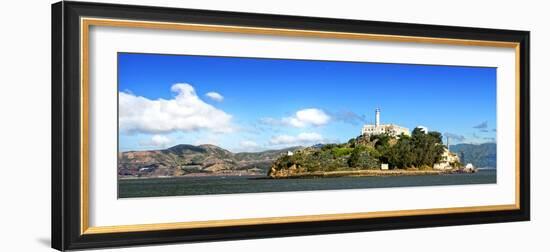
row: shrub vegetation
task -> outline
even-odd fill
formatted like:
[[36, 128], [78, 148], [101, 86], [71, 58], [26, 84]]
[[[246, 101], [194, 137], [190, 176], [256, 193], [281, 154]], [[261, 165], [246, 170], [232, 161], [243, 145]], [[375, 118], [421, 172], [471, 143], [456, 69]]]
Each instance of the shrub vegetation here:
[[385, 134], [370, 137], [360, 136], [350, 139], [347, 143], [339, 144], [327, 144], [320, 146], [308, 147], [297, 151], [291, 156], [286, 155], [281, 157], [274, 162], [273, 167], [276, 170], [293, 168], [308, 172], [323, 171], [349, 170], [372, 169], [380, 169], [380, 165], [384, 163], [388, 164], [390, 169], [404, 169], [408, 168], [427, 169], [431, 169], [435, 163], [438, 163], [445, 148], [442, 142], [442, 135], [438, 132], [432, 131], [427, 134], [419, 128], [415, 128], [410, 136], [402, 135], [395, 137]]

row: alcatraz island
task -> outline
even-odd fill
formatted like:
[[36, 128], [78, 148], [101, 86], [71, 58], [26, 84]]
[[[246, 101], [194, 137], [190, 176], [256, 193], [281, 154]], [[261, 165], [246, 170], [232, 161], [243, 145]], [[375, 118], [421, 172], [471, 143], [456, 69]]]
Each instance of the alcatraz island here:
[[350, 139], [347, 143], [316, 145], [288, 152], [274, 161], [268, 173], [269, 177], [274, 179], [291, 178], [312, 178], [354, 176], [394, 176], [417, 175], [435, 175], [453, 173], [473, 173], [478, 170], [471, 164], [463, 165], [458, 155], [449, 150], [449, 138], [447, 138], [447, 145], [444, 145], [441, 133], [434, 131], [428, 131], [427, 127], [417, 126], [411, 133], [408, 128], [393, 124], [380, 124], [380, 111], [378, 107], [375, 111], [375, 123], [364, 125], [358, 137]]

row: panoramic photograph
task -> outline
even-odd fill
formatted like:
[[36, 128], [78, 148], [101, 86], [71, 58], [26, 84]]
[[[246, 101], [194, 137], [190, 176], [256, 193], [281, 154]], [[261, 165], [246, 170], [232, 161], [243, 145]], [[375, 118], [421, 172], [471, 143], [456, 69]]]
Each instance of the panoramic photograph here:
[[429, 186], [448, 186], [497, 183], [496, 132], [496, 67], [482, 67], [404, 64], [386, 63], [259, 58], [131, 53], [119, 52], [118, 57], [118, 198], [229, 194]]

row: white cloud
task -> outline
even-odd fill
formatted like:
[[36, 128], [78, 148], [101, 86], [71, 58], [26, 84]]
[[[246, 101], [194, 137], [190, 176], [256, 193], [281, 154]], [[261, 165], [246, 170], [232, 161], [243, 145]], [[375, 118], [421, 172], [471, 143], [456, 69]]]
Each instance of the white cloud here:
[[295, 136], [287, 135], [281, 135], [275, 136], [270, 139], [270, 144], [277, 145], [291, 145], [308, 144], [312, 144], [324, 142], [326, 140], [320, 134], [311, 132], [309, 133], [301, 133]]
[[151, 141], [148, 141], [140, 143], [141, 145], [146, 146], [162, 147], [166, 147], [168, 145], [172, 142], [171, 139], [165, 136], [161, 135], [155, 135], [149, 140]]
[[205, 94], [207, 95], [206, 96], [215, 101], [219, 102], [223, 101], [224, 97], [220, 94], [216, 92], [209, 92]]
[[182, 83], [172, 85], [171, 90], [176, 93], [175, 97], [169, 100], [163, 99], [152, 100], [145, 97], [139, 96], [126, 92], [119, 92], [119, 125], [121, 130], [125, 132], [138, 132], [155, 134], [179, 131], [187, 132], [201, 130], [208, 130], [213, 132], [224, 133], [233, 131], [234, 129], [231, 122], [232, 116], [219, 109], [211, 105], [206, 103], [197, 96], [193, 87], [190, 84]]
[[286, 125], [298, 128], [302, 128], [310, 126], [321, 126], [326, 124], [330, 121], [331, 117], [321, 109], [313, 108], [306, 108], [308, 109], [303, 109], [296, 112], [293, 116], [289, 117], [285, 117], [279, 120], [272, 118], [262, 118], [260, 121], [265, 124], [274, 125]]
[[314, 108], [309, 108], [307, 109], [303, 109], [296, 112], [294, 116], [285, 118], [283, 118], [283, 122], [287, 122], [290, 126], [301, 128], [311, 125], [315, 126], [319, 126], [329, 123], [330, 117], [323, 110]]
[[248, 140], [244, 140], [239, 143], [240, 147], [245, 148], [255, 148], [259, 146], [256, 142]]

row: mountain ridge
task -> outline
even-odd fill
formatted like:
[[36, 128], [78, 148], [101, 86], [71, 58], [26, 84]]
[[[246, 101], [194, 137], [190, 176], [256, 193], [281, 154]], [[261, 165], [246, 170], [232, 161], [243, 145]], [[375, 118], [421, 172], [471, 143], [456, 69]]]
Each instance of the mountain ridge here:
[[266, 174], [273, 160], [290, 151], [293, 151], [304, 147], [298, 146], [274, 150], [268, 150], [256, 152], [238, 152], [234, 153], [218, 146], [209, 144], [197, 145], [183, 144], [179, 144], [168, 148], [160, 150], [126, 151], [118, 153], [118, 176], [122, 178], [129, 177], [153, 177], [198, 175], [261, 175]]
[[496, 149], [497, 148], [496, 143], [483, 143], [479, 144], [459, 143], [461, 144], [450, 145], [450, 150], [455, 153], [461, 158], [461, 162], [465, 164], [472, 163], [475, 167], [482, 168], [488, 167], [492, 168], [496, 168], [496, 160], [497, 156]]

